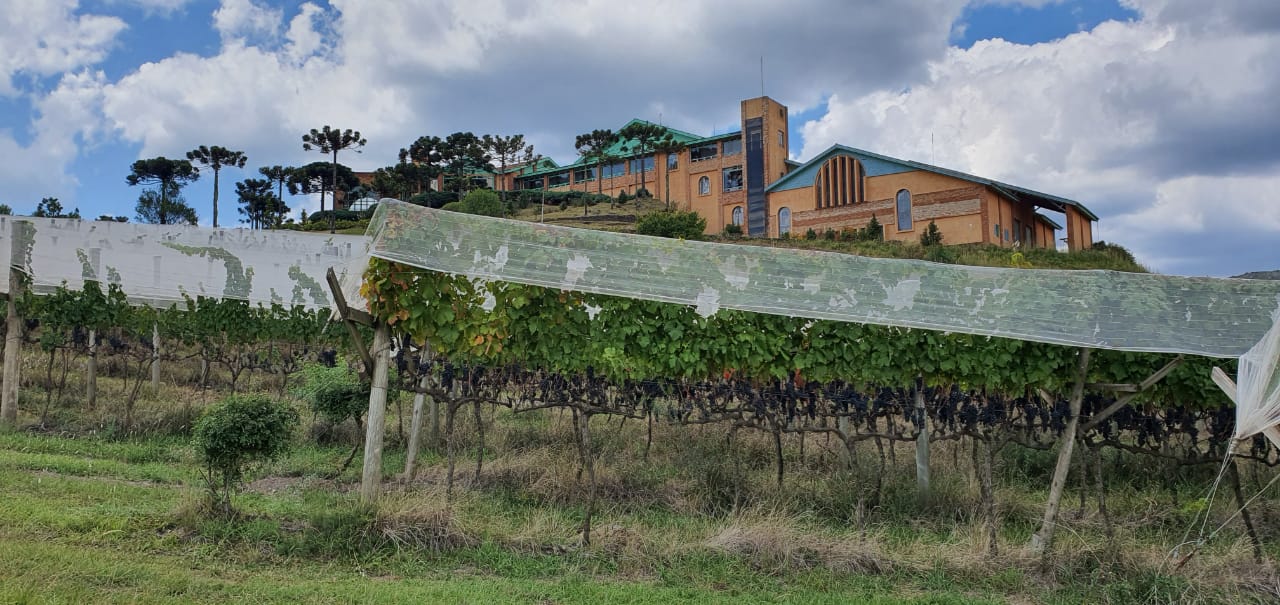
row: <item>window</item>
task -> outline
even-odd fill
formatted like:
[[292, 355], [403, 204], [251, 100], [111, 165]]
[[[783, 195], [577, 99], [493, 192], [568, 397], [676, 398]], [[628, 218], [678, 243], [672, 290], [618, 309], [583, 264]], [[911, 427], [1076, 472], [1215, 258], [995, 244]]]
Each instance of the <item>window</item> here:
[[738, 154], [742, 152], [742, 141], [739, 137], [734, 139], [727, 140], [722, 143], [722, 155], [727, 156]]
[[1014, 241], [1020, 241], [1022, 230], [1021, 225], [1021, 221], [1018, 219], [1014, 219], [1013, 235]]
[[904, 189], [897, 192], [896, 199], [897, 227], [898, 231], [908, 231], [912, 229], [912, 219], [911, 196], [908, 190]]
[[722, 187], [722, 191], [726, 192], [740, 190], [743, 186], [743, 175], [742, 168], [740, 165], [722, 169], [722, 176], [723, 180]]
[[994, 237], [997, 239], [1001, 238], [1000, 237], [1002, 232], [1000, 227], [999, 224], [995, 224], [994, 227]]
[[815, 200], [815, 208], [821, 209], [860, 203], [863, 201], [863, 172], [861, 164], [857, 158], [844, 155], [836, 155], [821, 166], [815, 178], [814, 190]]
[[1028, 245], [1034, 245], [1034, 236], [1032, 227], [1029, 225], [1024, 226], [1024, 242]]
[[679, 155], [676, 153], [671, 153], [667, 155], [667, 170], [676, 170], [678, 167], [678, 161]]
[[791, 233], [791, 212], [789, 208], [783, 207], [778, 211], [778, 220], [779, 236]]
[[744, 218], [744, 212], [742, 206], [738, 206], [733, 208], [732, 215], [732, 224], [736, 226], [742, 226]]
[[618, 162], [613, 164], [602, 166], [602, 178], [609, 178], [621, 176], [625, 174], [625, 162]]
[[654, 170], [654, 156], [650, 156], [639, 159], [634, 159], [630, 161], [630, 170], [632, 174], [637, 174], [642, 171], [649, 172]]
[[548, 187], [555, 187], [569, 184], [569, 178], [570, 174], [567, 172], [554, 173], [548, 177]]
[[536, 189], [541, 189], [543, 186], [543, 177], [540, 176], [536, 177], [531, 177], [520, 180], [520, 188], [525, 190]]
[[709, 195], [710, 191], [709, 178], [706, 176], [704, 176], [699, 179], [698, 184], [699, 195]]
[[586, 168], [579, 168], [574, 170], [574, 175], [573, 179], [575, 183], [578, 182], [590, 181], [595, 179], [595, 167], [588, 167]]
[[777, 130], [778, 138], [778, 142], [779, 146], [785, 146], [785, 134], [783, 130]]
[[717, 157], [718, 151], [718, 146], [715, 142], [690, 148], [690, 154], [691, 162], [697, 162]]

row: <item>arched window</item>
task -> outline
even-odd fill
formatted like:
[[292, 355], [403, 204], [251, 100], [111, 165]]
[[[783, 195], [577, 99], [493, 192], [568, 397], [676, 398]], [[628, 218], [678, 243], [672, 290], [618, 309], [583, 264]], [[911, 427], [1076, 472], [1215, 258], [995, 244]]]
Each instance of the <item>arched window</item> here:
[[908, 190], [904, 189], [897, 192], [896, 200], [897, 227], [898, 231], [908, 231], [912, 229], [912, 218], [911, 195]]
[[709, 177], [704, 176], [699, 179], [698, 184], [699, 195], [710, 195], [710, 184]]
[[744, 214], [743, 209], [741, 206], [733, 207], [732, 216], [732, 224], [738, 226], [743, 226]]
[[779, 235], [790, 234], [792, 225], [791, 222], [791, 212], [788, 208], [784, 207], [779, 209], [778, 216]]
[[814, 182], [815, 208], [822, 209], [857, 204], [864, 201], [863, 182], [865, 174], [860, 161], [855, 156], [837, 155], [825, 162], [819, 169]]

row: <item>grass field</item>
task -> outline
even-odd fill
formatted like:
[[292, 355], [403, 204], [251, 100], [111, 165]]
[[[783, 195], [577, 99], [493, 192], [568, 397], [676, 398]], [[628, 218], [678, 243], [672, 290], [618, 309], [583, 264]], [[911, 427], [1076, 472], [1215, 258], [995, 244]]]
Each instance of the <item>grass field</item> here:
[[[885, 499], [872, 510], [860, 510], [866, 476], [831, 474], [835, 451], [812, 439], [803, 458], [789, 442], [787, 482], [774, 486], [768, 440], [740, 436], [735, 456], [742, 460], [741, 475], [717, 476], [726, 453], [722, 431], [659, 427], [649, 462], [643, 461], [643, 433], [639, 424], [600, 423], [600, 510], [590, 546], [580, 545], [581, 496], [567, 418], [556, 414], [511, 416], [500, 410], [491, 422], [485, 467], [477, 482], [468, 448], [459, 464], [460, 487], [450, 502], [443, 493], [443, 460], [435, 450], [423, 451], [419, 476], [410, 484], [395, 478], [404, 461], [394, 414], [389, 422], [385, 494], [376, 511], [358, 506], [353, 493], [356, 469], [334, 475], [350, 444], [320, 445], [300, 434], [290, 455], [254, 470], [236, 501], [239, 516], [228, 520], [206, 512], [201, 467], [185, 436], [160, 434], [122, 440], [84, 433], [11, 432], [0, 436], [0, 603], [178, 602], [735, 603], [1205, 603], [1276, 602], [1280, 581], [1272, 564], [1254, 565], [1241, 533], [1233, 527], [1177, 573], [1166, 562], [1168, 549], [1188, 526], [1206, 477], [1186, 477], [1165, 491], [1147, 469], [1116, 467], [1123, 480], [1108, 496], [1118, 538], [1108, 545], [1091, 502], [1079, 509], [1069, 493], [1057, 548], [1048, 560], [1030, 559], [1021, 551], [1043, 506], [1048, 453], [1008, 455], [1001, 463], [999, 554], [987, 553], [966, 455], [935, 449], [934, 498], [926, 504], [915, 501], [910, 456], [903, 452], [886, 483]], [[1266, 498], [1254, 508], [1268, 546], [1268, 561], [1277, 557], [1274, 501]], [[170, 401], [145, 401], [142, 418], [174, 406]], [[732, 505], [724, 505], [725, 487], [735, 489]]]

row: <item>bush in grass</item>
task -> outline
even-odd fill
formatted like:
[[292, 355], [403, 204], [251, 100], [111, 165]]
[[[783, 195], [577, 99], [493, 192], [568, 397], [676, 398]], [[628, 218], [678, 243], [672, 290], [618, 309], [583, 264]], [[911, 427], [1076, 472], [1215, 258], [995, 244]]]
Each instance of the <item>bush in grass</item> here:
[[288, 449], [291, 435], [298, 423], [298, 414], [290, 407], [263, 395], [233, 395], [211, 406], [196, 424], [193, 433], [193, 441], [205, 464], [207, 482], [212, 502], [228, 516], [232, 513], [230, 498], [234, 487], [242, 480], [244, 471], [251, 463], [272, 460]]
[[343, 423], [348, 419], [353, 419], [359, 428], [361, 424], [361, 419], [368, 406], [369, 388], [363, 384], [344, 366], [327, 367], [317, 364], [310, 364], [303, 367], [301, 384], [292, 390], [295, 396], [307, 401], [314, 413], [335, 425]]
[[701, 239], [706, 229], [706, 220], [696, 212], [690, 211], [655, 211], [640, 217], [636, 225], [636, 233], [646, 235], [694, 240]]
[[925, 247], [937, 246], [943, 244], [943, 235], [937, 226], [935, 222], [931, 220], [926, 230], [921, 234], [920, 241], [921, 245]]
[[476, 189], [466, 194], [461, 201], [445, 204], [441, 209], [458, 212], [486, 216], [499, 217], [503, 216], [503, 206], [500, 196], [494, 191], [487, 189]]
[[730, 224], [725, 226], [724, 231], [724, 235], [730, 237], [738, 237], [743, 235], [743, 228], [739, 225], [734, 224]]

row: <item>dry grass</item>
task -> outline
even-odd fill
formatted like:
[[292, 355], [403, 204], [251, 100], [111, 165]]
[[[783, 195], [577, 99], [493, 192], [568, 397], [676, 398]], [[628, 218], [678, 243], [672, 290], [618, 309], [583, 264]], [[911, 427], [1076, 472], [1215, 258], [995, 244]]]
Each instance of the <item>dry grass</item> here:
[[461, 521], [451, 508], [439, 497], [402, 496], [384, 498], [379, 504], [376, 515], [366, 531], [368, 537], [379, 547], [391, 547], [398, 551], [408, 550], [438, 554], [476, 545], [479, 541], [474, 531]]
[[844, 573], [879, 574], [892, 571], [894, 564], [884, 556], [873, 542], [847, 538], [838, 538], [797, 528], [791, 517], [776, 514], [750, 515], [736, 520], [704, 542], [711, 549], [743, 557], [759, 570], [770, 573], [793, 572], [821, 567]]

